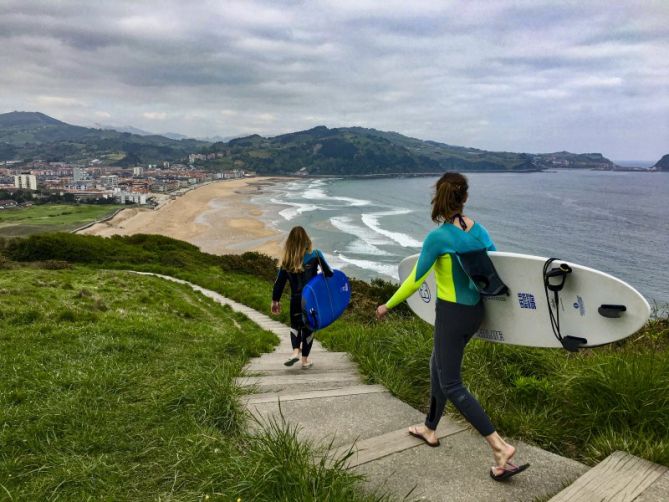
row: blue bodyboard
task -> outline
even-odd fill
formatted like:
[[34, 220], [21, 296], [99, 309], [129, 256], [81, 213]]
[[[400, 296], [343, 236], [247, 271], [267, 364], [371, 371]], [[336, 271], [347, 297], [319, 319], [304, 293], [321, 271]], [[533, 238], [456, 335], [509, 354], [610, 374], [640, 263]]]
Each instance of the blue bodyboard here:
[[329, 277], [319, 274], [312, 278], [302, 291], [302, 310], [305, 324], [314, 331], [324, 328], [334, 322], [344, 312], [350, 301], [351, 291], [348, 279], [344, 273], [338, 270], [333, 270], [333, 276]]

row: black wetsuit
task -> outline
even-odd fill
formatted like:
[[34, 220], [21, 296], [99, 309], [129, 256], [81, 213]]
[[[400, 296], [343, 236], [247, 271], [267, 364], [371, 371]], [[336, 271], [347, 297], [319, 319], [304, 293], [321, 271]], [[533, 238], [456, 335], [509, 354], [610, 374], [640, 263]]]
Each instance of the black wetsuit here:
[[302, 357], [308, 357], [313, 343], [313, 333], [304, 323], [302, 312], [302, 289], [318, 272], [318, 265], [328, 278], [334, 274], [319, 249], [305, 254], [303, 261], [303, 271], [298, 273], [289, 272], [283, 268], [279, 269], [278, 275], [273, 288], [272, 301], [280, 301], [286, 282], [290, 283], [291, 290], [290, 307], [291, 342], [293, 349], [299, 349], [301, 343]]

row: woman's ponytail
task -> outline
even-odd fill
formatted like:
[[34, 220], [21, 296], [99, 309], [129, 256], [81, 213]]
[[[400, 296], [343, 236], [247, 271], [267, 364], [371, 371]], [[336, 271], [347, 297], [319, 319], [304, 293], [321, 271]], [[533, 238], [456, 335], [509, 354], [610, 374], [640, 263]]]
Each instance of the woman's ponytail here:
[[455, 172], [446, 172], [438, 181], [435, 187], [436, 191], [432, 201], [432, 220], [436, 223], [441, 223], [445, 221], [450, 221], [456, 215], [462, 213], [464, 205], [467, 199], [468, 191], [468, 183], [466, 177], [459, 173]]

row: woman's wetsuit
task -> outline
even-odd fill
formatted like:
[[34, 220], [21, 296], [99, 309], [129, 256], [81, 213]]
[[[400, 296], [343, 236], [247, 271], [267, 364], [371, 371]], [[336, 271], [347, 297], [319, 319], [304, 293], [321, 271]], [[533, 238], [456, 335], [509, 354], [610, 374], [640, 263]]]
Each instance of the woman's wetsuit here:
[[465, 346], [478, 329], [483, 318], [483, 307], [477, 287], [462, 268], [456, 253], [464, 253], [484, 249], [492, 251], [496, 248], [483, 225], [475, 223], [467, 233], [456, 225], [445, 223], [429, 233], [425, 240], [417, 263], [410, 275], [386, 304], [390, 310], [418, 290], [434, 267], [437, 287], [436, 317], [434, 335], [434, 347], [430, 362], [431, 382], [430, 409], [424, 425], [435, 431], [448, 398], [460, 412], [484, 437], [496, 431], [478, 402], [463, 385], [461, 378], [461, 367]]
[[286, 282], [290, 283], [291, 290], [290, 307], [291, 341], [293, 349], [299, 349], [302, 343], [302, 357], [308, 357], [313, 343], [313, 332], [303, 323], [301, 297], [303, 288], [311, 279], [317, 275], [319, 264], [325, 276], [330, 277], [333, 273], [320, 250], [314, 250], [305, 254], [303, 261], [303, 271], [297, 273], [289, 272], [283, 268], [280, 268], [274, 284], [272, 296], [273, 301], [280, 301]]

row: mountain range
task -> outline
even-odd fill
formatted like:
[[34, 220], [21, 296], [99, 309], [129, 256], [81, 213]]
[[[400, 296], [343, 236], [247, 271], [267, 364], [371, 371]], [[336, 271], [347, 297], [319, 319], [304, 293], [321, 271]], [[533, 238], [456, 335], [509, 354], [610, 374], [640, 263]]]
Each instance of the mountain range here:
[[[174, 135], [157, 135], [128, 126], [119, 131], [104, 126], [89, 128], [68, 124], [38, 112], [13, 112], [0, 115], [0, 160], [39, 159], [50, 161], [84, 161], [96, 158], [107, 164], [125, 166], [163, 161], [182, 161], [191, 153], [211, 154], [208, 160], [197, 160], [202, 167], [211, 170], [242, 168], [264, 174], [355, 175], [414, 173], [437, 173], [447, 170], [478, 171], [532, 171], [549, 168], [565, 168], [612, 169], [619, 167], [599, 153], [578, 154], [567, 152], [540, 154], [489, 151], [412, 138], [397, 133], [359, 127], [328, 128], [323, 126], [273, 137], [255, 135], [223, 141], [205, 141]], [[658, 164], [658, 169], [669, 169], [666, 155]]]
[[191, 153], [211, 144], [191, 139], [175, 140], [157, 134], [148, 136], [102, 129], [89, 128], [68, 124], [38, 112], [12, 112], [0, 115], [0, 160], [27, 159], [39, 159], [49, 161], [73, 161], [99, 159], [110, 164], [125, 166], [147, 163], [156, 163], [162, 160], [177, 160], [182, 159]]

